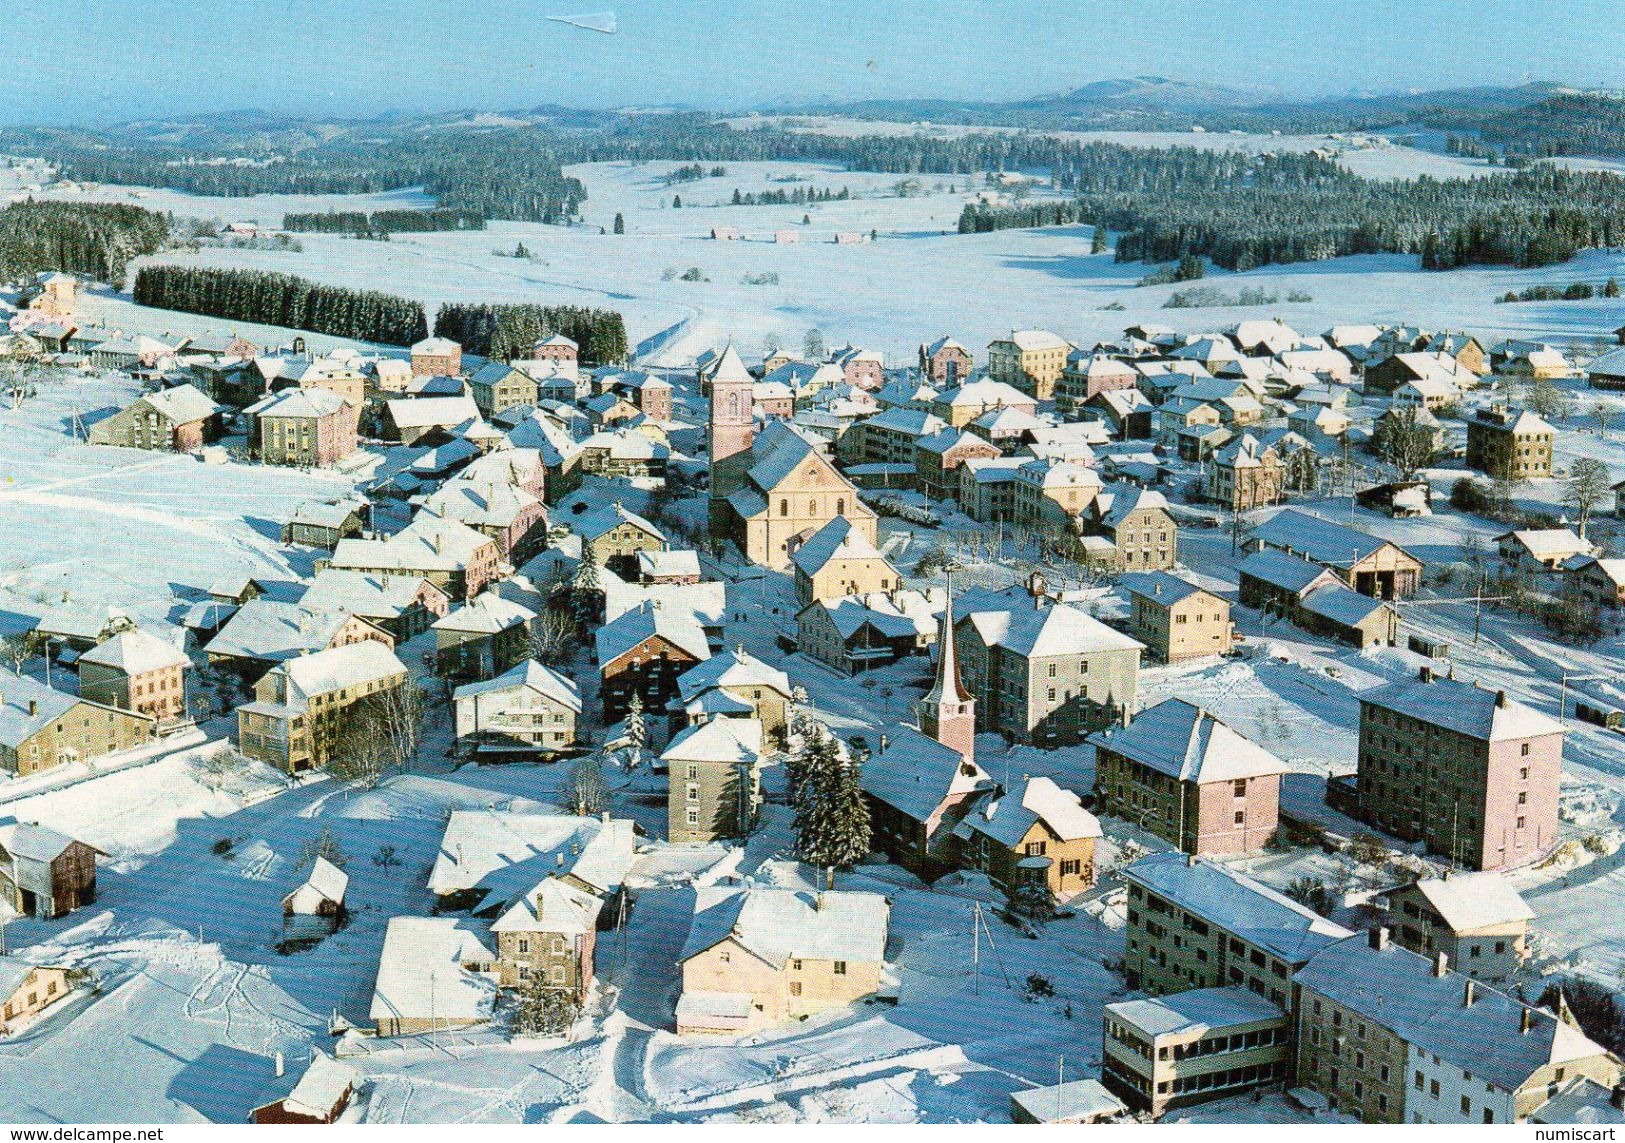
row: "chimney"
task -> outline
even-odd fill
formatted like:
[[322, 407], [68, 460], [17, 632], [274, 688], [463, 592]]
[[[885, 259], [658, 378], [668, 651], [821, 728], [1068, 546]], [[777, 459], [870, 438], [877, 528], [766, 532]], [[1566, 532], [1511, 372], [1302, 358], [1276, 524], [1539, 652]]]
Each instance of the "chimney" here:
[[[1526, 1005], [1522, 1007], [1520, 1022], [1520, 1033], [1526, 1035], [1533, 1029], [1533, 1009]], [[1616, 1087], [1615, 1091], [1616, 1097], [1620, 1089]]]
[[279, 1051], [274, 1054], [275, 1075], [278, 1079], [285, 1075], [285, 1058], [283, 1052]]
[[1610, 1097], [1610, 1105], [1617, 1110], [1625, 1110], [1625, 1082], [1621, 1082], [1613, 1087]]
[[38, 704], [37, 700], [30, 699], [28, 702], [28, 714], [30, 718], [36, 717], [38, 713]]
[[1441, 951], [1436, 953], [1433, 959], [1432, 974], [1435, 978], [1443, 978], [1446, 974], [1448, 970], [1448, 956], [1445, 952]]
[[1188, 868], [1194, 868], [1197, 863], [1197, 857], [1193, 854], [1186, 854], [1186, 863]]
[[1496, 691], [1495, 702], [1496, 707], [1504, 709], [1507, 705], [1507, 694], [1504, 688]]
[[1469, 977], [1464, 981], [1463, 1000], [1463, 1007], [1471, 1007], [1476, 999], [1476, 982], [1473, 978]]
[[1377, 951], [1383, 951], [1388, 947], [1390, 938], [1390, 930], [1385, 926], [1377, 926], [1368, 930], [1368, 938], [1370, 949]]
[[1422, 683], [1430, 683], [1434, 681], [1436, 677], [1436, 673], [1431, 665], [1422, 665], [1419, 670], [1419, 678]]

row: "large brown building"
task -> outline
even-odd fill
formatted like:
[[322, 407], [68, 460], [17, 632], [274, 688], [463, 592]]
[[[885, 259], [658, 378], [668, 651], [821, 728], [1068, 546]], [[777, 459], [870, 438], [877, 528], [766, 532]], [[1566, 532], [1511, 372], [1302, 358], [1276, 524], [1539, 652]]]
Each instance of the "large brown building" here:
[[1252, 434], [1244, 433], [1240, 437], [1214, 452], [1210, 460], [1205, 491], [1207, 499], [1236, 511], [1244, 511], [1279, 503], [1284, 499], [1284, 467], [1275, 449], [1262, 445]]
[[1551, 477], [1556, 431], [1550, 424], [1532, 412], [1498, 405], [1476, 410], [1467, 423], [1467, 465], [1495, 479], [1519, 480]]
[[190, 664], [186, 655], [172, 644], [137, 628], [120, 633], [84, 654], [79, 661], [80, 694], [82, 698], [146, 715], [162, 724], [186, 716], [185, 673]]
[[1472, 869], [1495, 869], [1524, 864], [1556, 843], [1564, 728], [1553, 719], [1498, 692], [1437, 675], [1424, 666], [1418, 678], [1360, 692], [1359, 760], [1354, 811], [1364, 820], [1407, 841], [1416, 841]]
[[1253, 528], [1243, 545], [1248, 552], [1271, 549], [1306, 560], [1328, 570], [1356, 592], [1383, 600], [1401, 599], [1414, 593], [1421, 585], [1423, 562], [1397, 545], [1361, 530], [1288, 508]]
[[100, 852], [87, 844], [39, 824], [12, 822], [0, 826], [0, 902], [18, 916], [54, 919], [95, 902], [96, 896], [96, 858]]
[[991, 342], [988, 347], [988, 376], [993, 380], [1011, 385], [1039, 401], [1049, 401], [1054, 398], [1056, 387], [1073, 346], [1063, 338], [1044, 330], [1013, 331], [1008, 337]]
[[625, 612], [596, 632], [595, 645], [601, 680], [601, 700], [605, 722], [617, 721], [625, 717], [631, 697], [638, 694], [644, 710], [650, 716], [665, 709], [679, 694], [678, 680], [684, 673], [711, 654], [706, 633], [692, 612], [680, 608], [666, 609], [653, 602], [646, 602]]
[[965, 346], [949, 337], [943, 337], [928, 345], [922, 344], [918, 352], [918, 366], [921, 374], [927, 381], [940, 386], [955, 386], [962, 383], [973, 371], [974, 363], [971, 353]]
[[129, 406], [92, 426], [89, 435], [90, 443], [160, 451], [195, 452], [218, 437], [220, 429], [220, 406], [190, 383], [143, 395]]
[[239, 748], [247, 755], [294, 774], [326, 765], [338, 744], [351, 708], [364, 699], [409, 684], [407, 669], [388, 646], [372, 640], [364, 641], [291, 659], [273, 668], [256, 684], [254, 701], [239, 707]]
[[308, 467], [330, 467], [353, 453], [357, 446], [358, 411], [337, 394], [321, 388], [280, 390], [249, 406], [244, 413], [253, 419], [250, 443], [254, 455], [264, 463]]
[[524, 894], [493, 923], [491, 930], [496, 943], [498, 983], [504, 988], [523, 989], [535, 983], [570, 993], [578, 1002], [584, 998], [593, 980], [597, 927], [603, 903], [597, 896], [560, 877], [548, 876]]
[[1140, 713], [1128, 726], [1091, 734], [1097, 757], [1095, 788], [1098, 809], [1130, 821], [1192, 854], [1222, 856], [1259, 851], [1272, 839], [1278, 825], [1280, 781], [1287, 768], [1281, 760], [1207, 712], [1183, 700], [1172, 697]]
[[29, 677], [0, 672], [0, 770], [22, 776], [68, 763], [83, 762], [148, 743], [156, 736], [157, 722], [151, 716], [70, 695], [45, 686]]

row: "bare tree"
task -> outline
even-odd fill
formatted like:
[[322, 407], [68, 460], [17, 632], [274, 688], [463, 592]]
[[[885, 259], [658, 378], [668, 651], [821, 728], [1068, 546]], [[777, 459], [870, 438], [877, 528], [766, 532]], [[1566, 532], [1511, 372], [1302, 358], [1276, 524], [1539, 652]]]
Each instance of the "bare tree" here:
[[1437, 434], [1432, 427], [1420, 421], [1417, 411], [1413, 406], [1392, 411], [1379, 423], [1375, 442], [1379, 454], [1396, 469], [1402, 480], [1409, 480], [1433, 461], [1439, 451]]
[[36, 652], [38, 641], [33, 632], [17, 632], [0, 637], [0, 652], [12, 664], [14, 672], [20, 677], [24, 666]]
[[608, 788], [604, 777], [601, 758], [595, 751], [579, 755], [573, 763], [564, 792], [569, 812], [579, 816], [596, 816], [608, 808]]
[[1577, 524], [1579, 536], [1584, 539], [1591, 515], [1596, 508], [1607, 501], [1612, 494], [1612, 483], [1607, 465], [1596, 458], [1581, 457], [1574, 460], [1563, 499], [1564, 504], [1575, 509], [1578, 517]]
[[1597, 401], [1593, 406], [1591, 412], [1593, 417], [1597, 424], [1599, 436], [1606, 438], [1613, 415], [1612, 407], [1606, 401]]
[[365, 696], [342, 712], [334, 744], [324, 768], [335, 777], [366, 788], [374, 787], [387, 776], [406, 768], [415, 760], [420, 745], [427, 704], [424, 692], [414, 682], [407, 683]]
[[548, 606], [541, 609], [531, 623], [529, 634], [529, 657], [550, 666], [566, 659], [578, 636], [576, 625], [572, 617], [556, 607]]
[[1565, 415], [1567, 411], [1567, 400], [1549, 378], [1537, 378], [1532, 383], [1527, 394], [1526, 403], [1531, 410], [1543, 418], [1550, 419]]

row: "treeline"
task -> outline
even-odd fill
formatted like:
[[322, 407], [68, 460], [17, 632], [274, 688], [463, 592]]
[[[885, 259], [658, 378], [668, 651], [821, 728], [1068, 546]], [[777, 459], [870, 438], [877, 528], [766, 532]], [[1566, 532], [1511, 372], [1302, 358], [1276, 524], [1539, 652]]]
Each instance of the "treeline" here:
[[1560, 95], [1523, 107], [1476, 115], [1457, 114], [1436, 119], [1442, 126], [1472, 130], [1482, 143], [1499, 147], [1509, 161], [1568, 155], [1625, 156], [1625, 100], [1611, 96], [1577, 93]]
[[505, 361], [527, 359], [535, 342], [558, 333], [576, 342], [583, 365], [620, 365], [628, 359], [628, 343], [621, 313], [588, 307], [525, 304], [452, 304], [440, 308], [435, 323], [435, 335], [457, 341], [468, 353]]
[[1197, 255], [1229, 270], [1371, 253], [1419, 254], [1424, 269], [1444, 269], [1471, 264], [1549, 265], [1571, 259], [1580, 249], [1613, 246], [1625, 240], [1625, 179], [1606, 173], [1565, 171], [1543, 166], [1502, 177], [1371, 181], [1347, 172], [1329, 159], [1311, 154], [1238, 155], [1188, 149], [1148, 150], [1096, 144], [1081, 164], [1067, 169], [1064, 177], [1077, 191], [1073, 203], [966, 207], [959, 222], [962, 233], [1058, 223], [1087, 222], [1123, 232], [1116, 245], [1117, 260], [1163, 262]]
[[742, 192], [737, 187], [733, 192], [731, 205], [796, 205], [849, 200], [851, 196], [849, 189], [843, 186], [839, 191], [829, 188], [796, 187], [789, 189], [777, 189], [758, 192]]
[[668, 186], [680, 183], [698, 181], [710, 177], [723, 177], [726, 173], [726, 168], [721, 166], [712, 167], [708, 169], [702, 164], [694, 163], [680, 166], [668, 172], [661, 180]]
[[280, 326], [346, 338], [395, 345], [411, 345], [427, 336], [426, 315], [420, 303], [389, 294], [323, 285], [290, 275], [263, 271], [158, 265], [140, 268], [135, 278], [134, 299], [138, 304], [211, 316], [234, 321]]
[[486, 219], [472, 211], [434, 208], [423, 210], [404, 209], [373, 212], [341, 211], [289, 213], [284, 216], [282, 229], [294, 232], [335, 233], [369, 236], [379, 234], [477, 230], [485, 229]]
[[19, 278], [50, 271], [71, 272], [122, 287], [128, 263], [134, 258], [159, 251], [170, 235], [170, 222], [165, 215], [127, 204], [72, 203], [24, 200], [0, 209], [0, 278]]

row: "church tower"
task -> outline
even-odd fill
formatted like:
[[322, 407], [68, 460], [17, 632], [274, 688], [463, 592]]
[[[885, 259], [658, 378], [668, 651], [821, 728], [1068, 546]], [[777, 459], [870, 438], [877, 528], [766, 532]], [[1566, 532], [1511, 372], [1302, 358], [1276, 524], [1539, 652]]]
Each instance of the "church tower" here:
[[974, 760], [975, 714], [975, 699], [963, 685], [958, 666], [954, 632], [952, 586], [950, 577], [947, 590], [947, 598], [940, 626], [938, 640], [939, 653], [935, 682], [923, 698], [919, 710], [920, 729], [928, 736], [960, 753], [967, 763]]
[[730, 343], [718, 360], [710, 378], [710, 417], [709, 421], [711, 482], [711, 496], [713, 500], [725, 498], [742, 486], [744, 472], [750, 462], [750, 452], [754, 436], [753, 397], [754, 380]]

